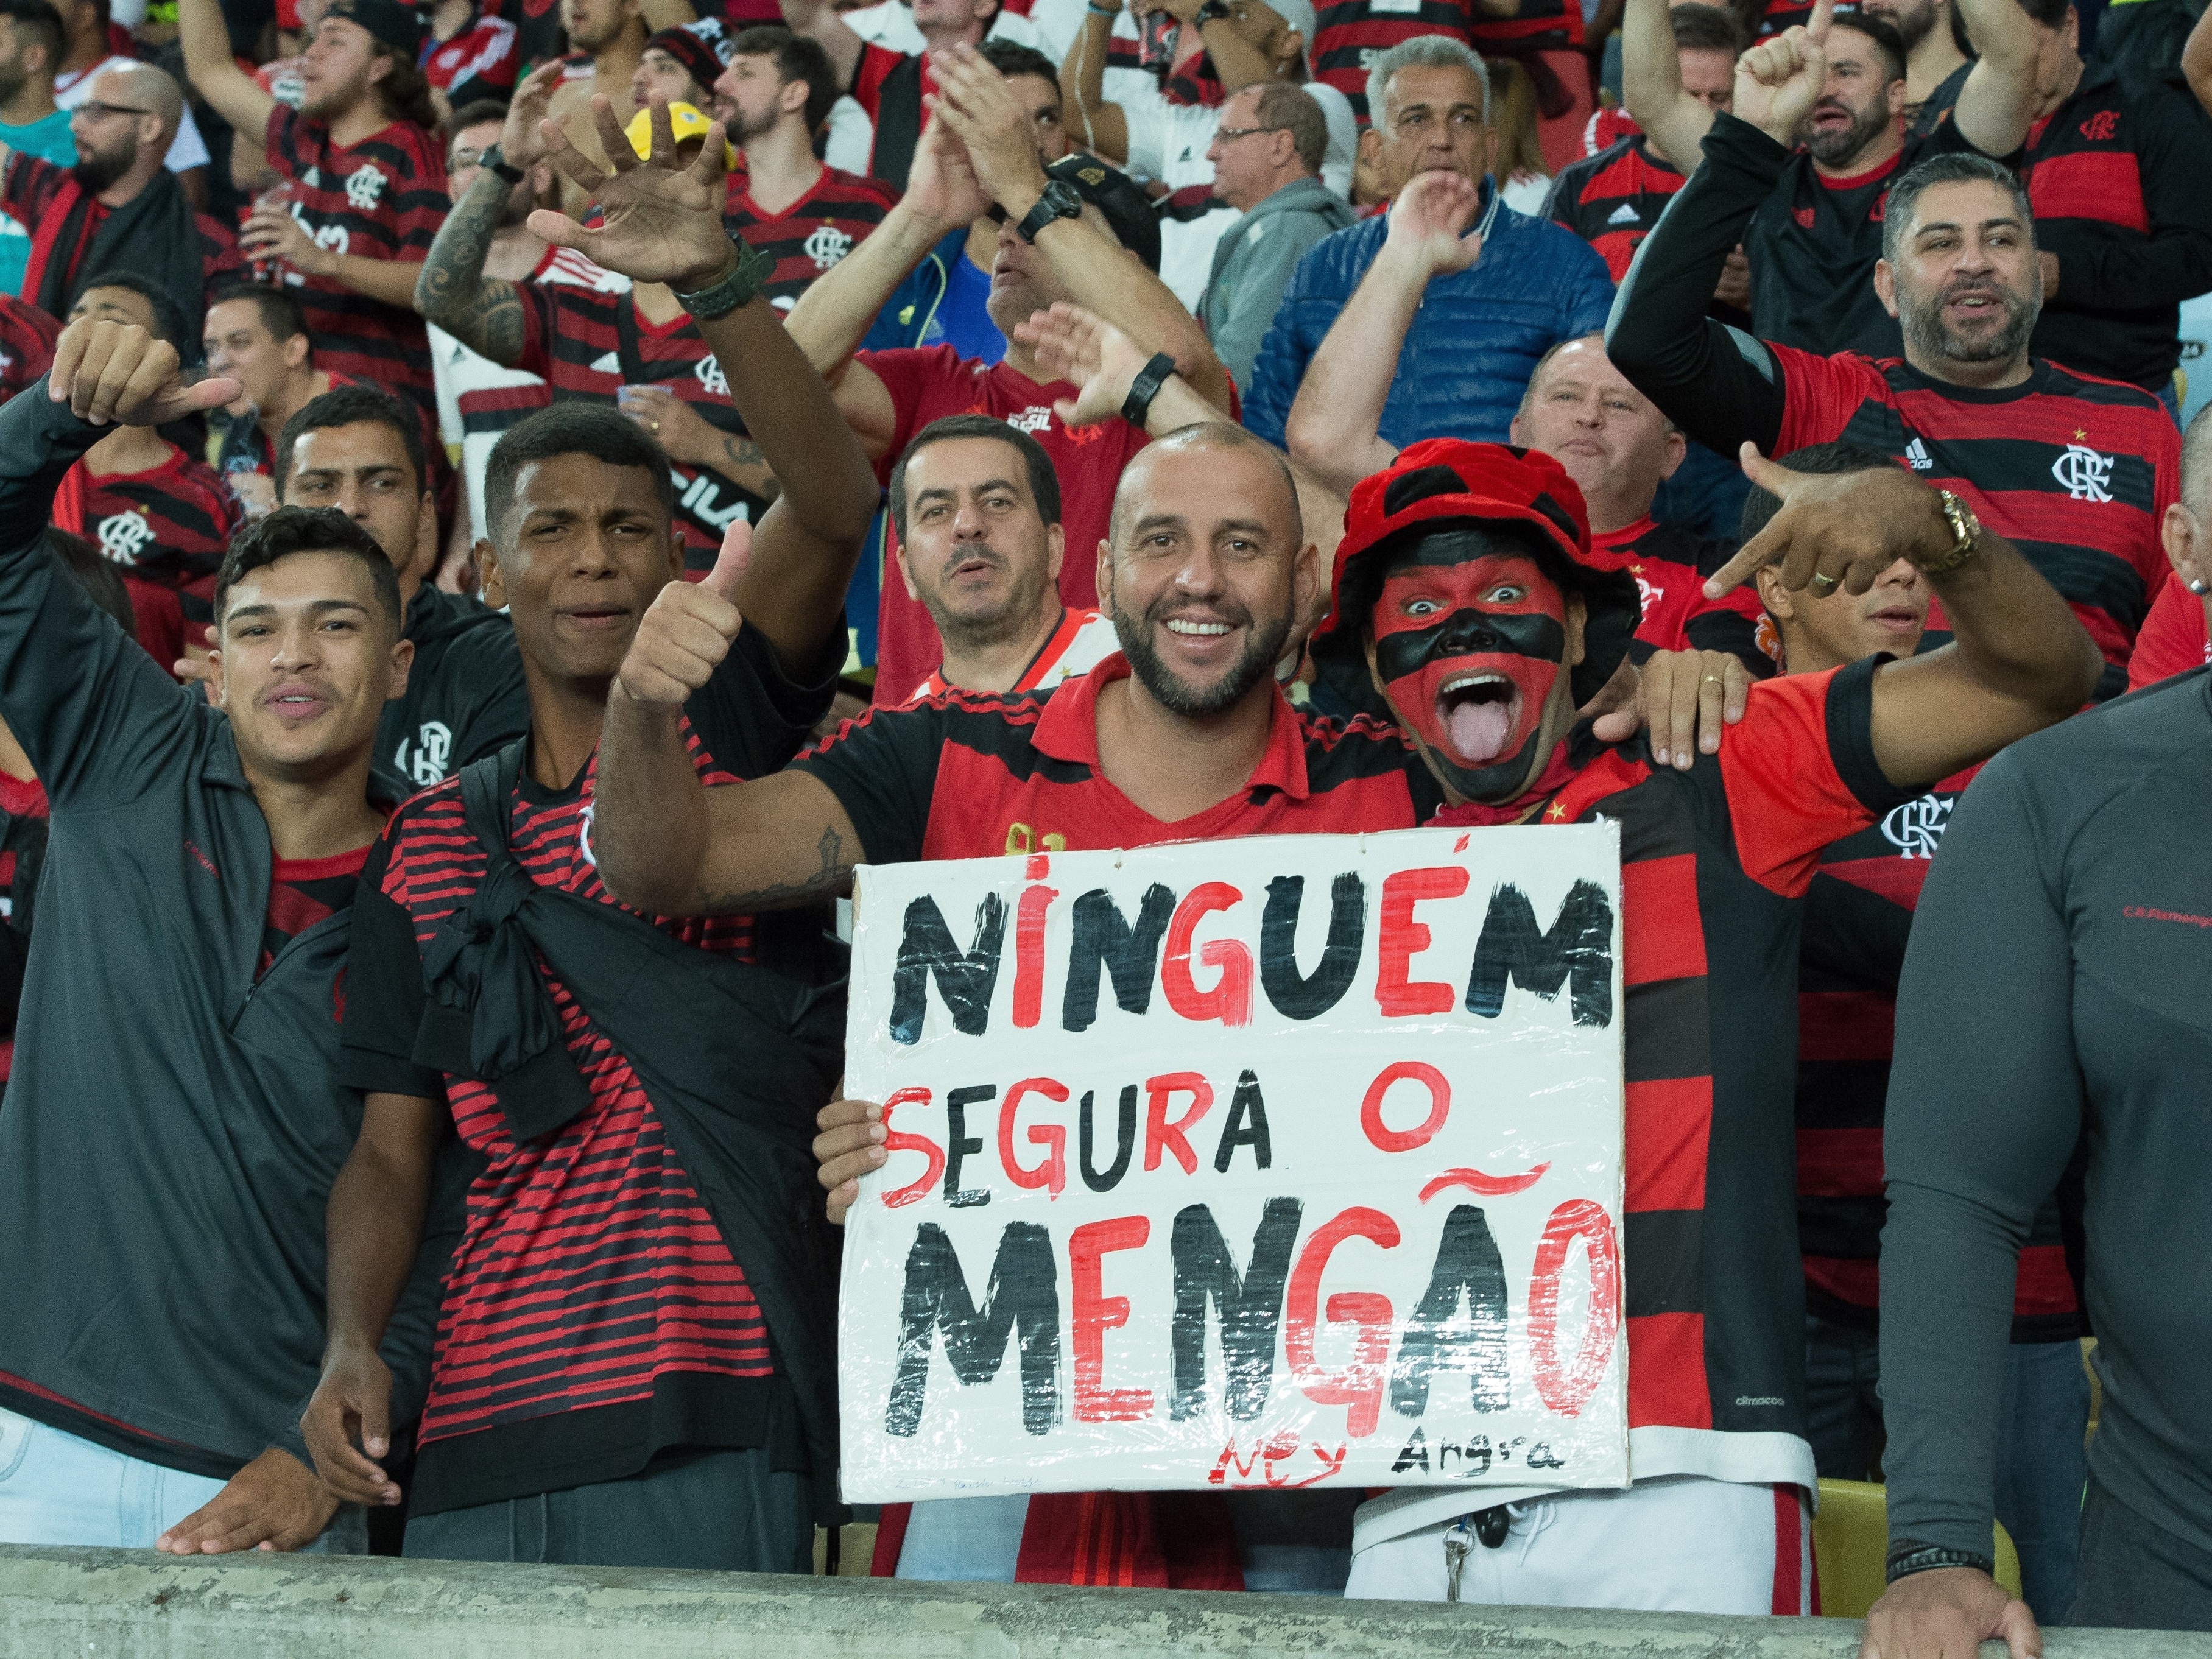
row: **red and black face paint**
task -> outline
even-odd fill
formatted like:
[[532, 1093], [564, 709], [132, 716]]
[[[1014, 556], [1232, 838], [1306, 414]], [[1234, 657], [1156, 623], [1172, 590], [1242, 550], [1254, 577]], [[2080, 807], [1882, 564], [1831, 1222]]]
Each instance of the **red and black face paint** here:
[[1565, 599], [1559, 586], [1515, 541], [1458, 525], [1424, 537], [1390, 556], [1370, 616], [1376, 676], [1401, 722], [1419, 740], [1455, 792], [1471, 800], [1495, 800], [1516, 793], [1533, 773], [1547, 706], [1561, 672], [1565, 647]]

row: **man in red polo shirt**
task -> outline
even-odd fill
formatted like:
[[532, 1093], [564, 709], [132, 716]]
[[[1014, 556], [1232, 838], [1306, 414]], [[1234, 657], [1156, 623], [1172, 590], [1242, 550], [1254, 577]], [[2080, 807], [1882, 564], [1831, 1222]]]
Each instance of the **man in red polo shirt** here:
[[[1066, 561], [1060, 593], [1067, 605], [1089, 609], [1097, 604], [1091, 550], [1105, 533], [1109, 501], [1126, 464], [1146, 440], [1125, 422], [1072, 430], [1054, 414], [1054, 402], [1075, 392], [1041, 370], [1028, 347], [1011, 337], [1006, 358], [990, 366], [945, 347], [854, 353], [892, 292], [947, 234], [992, 210], [1005, 214], [988, 308], [1003, 330], [1060, 300], [1071, 300], [1170, 355], [1208, 401], [1224, 411], [1233, 408], [1231, 384], [1192, 315], [1147, 267], [1158, 260], [1158, 225], [1139, 191], [1102, 164], [1073, 155], [1045, 168], [1030, 116], [996, 70], [971, 52], [942, 59], [938, 69], [944, 106], [917, 147], [908, 193], [877, 230], [808, 289], [789, 316], [789, 330], [835, 391], [839, 405], [884, 480], [915, 432], [941, 416], [975, 411], [1000, 417], [1035, 435], [1052, 458], [1061, 485], [1067, 544], [1085, 554]], [[896, 702], [939, 665], [939, 647], [926, 611], [894, 575], [881, 586], [877, 684], [884, 698]]]

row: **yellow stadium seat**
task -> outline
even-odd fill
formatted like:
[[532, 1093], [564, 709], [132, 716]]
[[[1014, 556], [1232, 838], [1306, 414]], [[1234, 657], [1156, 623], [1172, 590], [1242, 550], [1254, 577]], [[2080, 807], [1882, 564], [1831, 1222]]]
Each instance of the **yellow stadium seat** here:
[[[1862, 1619], [1883, 1590], [1887, 1548], [1886, 1489], [1878, 1484], [1823, 1479], [1819, 1481], [1819, 1510], [1814, 1524], [1814, 1546], [1822, 1613], [1833, 1617]], [[2001, 1524], [1993, 1528], [1996, 1581], [2014, 1596], [2021, 1594], [2020, 1570], [2014, 1546]]]

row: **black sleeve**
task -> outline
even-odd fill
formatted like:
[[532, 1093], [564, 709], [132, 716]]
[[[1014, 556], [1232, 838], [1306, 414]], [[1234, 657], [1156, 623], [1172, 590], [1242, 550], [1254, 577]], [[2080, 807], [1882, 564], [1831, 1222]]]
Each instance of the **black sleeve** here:
[[2078, 1139], [2085, 1103], [2072, 1037], [2072, 961], [2068, 927], [2021, 769], [2007, 753], [1990, 763], [1955, 806], [1918, 903], [1899, 991], [1895, 1043], [1883, 1143], [1889, 1206], [1881, 1247], [1881, 1388], [1889, 1445], [1885, 1455], [1890, 1536], [1987, 1554], [1990, 1550], [1993, 1476], [2019, 1249]]
[[447, 672], [461, 674], [465, 681], [465, 712], [454, 737], [451, 769], [453, 772], [505, 746], [529, 730], [531, 716], [527, 686], [512, 629], [503, 623], [477, 629], [449, 647], [445, 665]]
[[785, 672], [769, 641], [749, 623], [742, 624], [737, 641], [707, 684], [684, 703], [684, 716], [717, 764], [743, 779], [757, 779], [781, 770], [811, 740], [814, 729], [829, 710], [847, 649], [847, 632], [842, 614], [819, 658], [797, 682]]
[[1706, 314], [1728, 255], [1781, 176], [1789, 153], [1758, 129], [1725, 112], [1717, 114], [1705, 142], [1705, 159], [1638, 248], [1614, 302], [1605, 334], [1611, 362], [1691, 437], [1723, 455], [1734, 455], [1747, 439], [1770, 453], [1781, 425], [1784, 392], [1779, 369], [1766, 346], [1750, 336], [1710, 319]]
[[904, 709], [872, 708], [844, 725], [835, 737], [792, 763], [794, 769], [817, 777], [833, 792], [858, 832], [864, 863], [884, 864], [918, 860], [922, 855], [939, 756], [945, 739], [943, 709], [927, 701]]
[[2136, 150], [2150, 231], [2147, 240], [2103, 236], [2077, 253], [2061, 258], [2057, 298], [2069, 304], [2093, 307], [2144, 308], [2179, 304], [2212, 289], [2212, 188], [2207, 188], [2206, 161], [2212, 156], [2212, 118], [2195, 100], [2156, 83], [2145, 88], [2130, 112], [2140, 133]]
[[106, 432], [79, 421], [65, 404], [50, 401], [43, 378], [0, 408], [0, 714], [35, 767], [55, 812], [120, 805], [173, 775], [171, 767], [204, 721], [218, 719], [195, 689], [188, 694], [93, 602], [47, 547], [44, 535], [63, 474]]
[[403, 816], [397, 813], [366, 861], [352, 909], [341, 1055], [341, 1082], [363, 1093], [383, 1092], [434, 1100], [444, 1097], [444, 1076], [412, 1059], [427, 1000], [414, 921], [409, 910], [386, 890], [393, 837]]

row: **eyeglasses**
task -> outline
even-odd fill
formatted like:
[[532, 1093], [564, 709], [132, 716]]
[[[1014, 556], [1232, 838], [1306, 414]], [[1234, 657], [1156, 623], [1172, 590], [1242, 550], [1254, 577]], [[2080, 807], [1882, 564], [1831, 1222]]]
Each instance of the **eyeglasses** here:
[[1255, 126], [1239, 129], [1217, 128], [1215, 135], [1216, 141], [1228, 142], [1255, 134], [1287, 131], [1287, 128], [1278, 126]]
[[154, 112], [150, 109], [108, 104], [96, 100], [88, 100], [71, 108], [70, 114], [71, 121], [81, 118], [89, 122], [98, 122], [114, 115], [144, 116]]

